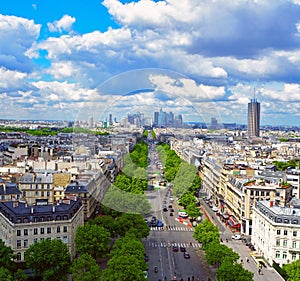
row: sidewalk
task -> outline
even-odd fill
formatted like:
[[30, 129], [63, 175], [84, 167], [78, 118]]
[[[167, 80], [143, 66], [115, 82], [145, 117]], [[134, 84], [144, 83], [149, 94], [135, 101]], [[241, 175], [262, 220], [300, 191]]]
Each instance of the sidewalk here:
[[[244, 268], [254, 273], [254, 281], [285, 281], [274, 268], [265, 263], [267, 267], [261, 267], [261, 274], [259, 274], [259, 262], [256, 258], [253, 252], [240, 240], [232, 240], [231, 238], [233, 233], [230, 229], [230, 227], [225, 225], [215, 213], [210, 210], [206, 203], [202, 199], [201, 202], [203, 213], [207, 218], [219, 228], [220, 232], [220, 237], [223, 241], [223, 244], [231, 248], [240, 255], [240, 262], [242, 262]], [[249, 262], [246, 262], [247, 257], [249, 260]], [[228, 239], [228, 242], [225, 240]]]

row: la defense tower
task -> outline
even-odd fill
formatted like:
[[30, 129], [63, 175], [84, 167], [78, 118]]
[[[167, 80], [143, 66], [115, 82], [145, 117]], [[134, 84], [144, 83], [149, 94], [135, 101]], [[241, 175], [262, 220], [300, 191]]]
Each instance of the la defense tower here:
[[260, 103], [255, 99], [251, 99], [251, 101], [252, 102], [248, 103], [248, 136], [249, 138], [254, 137], [259, 137], [260, 119]]

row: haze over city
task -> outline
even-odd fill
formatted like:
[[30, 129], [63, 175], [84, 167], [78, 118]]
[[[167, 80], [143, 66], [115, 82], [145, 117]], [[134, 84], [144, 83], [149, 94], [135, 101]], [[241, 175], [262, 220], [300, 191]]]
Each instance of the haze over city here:
[[300, 106], [300, 67], [299, 60], [300, 0], [229, 1], [193, 0], [144, 1], [91, 0], [87, 2], [81, 1], [2, 0], [0, 7], [0, 91], [2, 103], [0, 118], [15, 119], [87, 119], [90, 114], [99, 119], [111, 112], [119, 119], [128, 114], [140, 111], [151, 116], [159, 108], [183, 115], [185, 121], [210, 121], [211, 117], [216, 117], [221, 122], [247, 123], [247, 103], [254, 97], [261, 103], [261, 125], [299, 125]]

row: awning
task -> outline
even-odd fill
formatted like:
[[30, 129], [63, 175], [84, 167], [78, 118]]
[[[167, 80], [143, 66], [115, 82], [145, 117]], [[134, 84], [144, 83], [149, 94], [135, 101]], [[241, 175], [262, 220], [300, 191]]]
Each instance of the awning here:
[[236, 228], [240, 228], [241, 226], [241, 224], [237, 223], [234, 218], [233, 216], [230, 216], [228, 220], [228, 224], [232, 227]]

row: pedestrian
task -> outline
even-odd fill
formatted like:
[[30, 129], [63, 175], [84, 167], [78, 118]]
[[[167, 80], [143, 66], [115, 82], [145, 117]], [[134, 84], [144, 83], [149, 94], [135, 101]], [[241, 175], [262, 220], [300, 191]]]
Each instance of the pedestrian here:
[[249, 258], [247, 256], [246, 261], [248, 264], [249, 262]]
[[243, 259], [241, 259], [241, 263], [243, 264]]
[[258, 272], [260, 276], [261, 273], [261, 269], [259, 267]]

